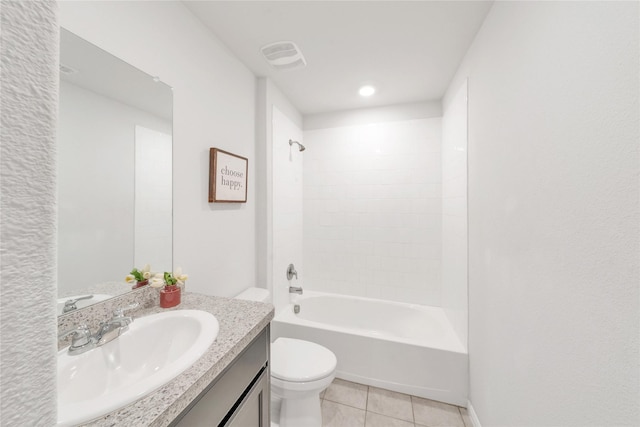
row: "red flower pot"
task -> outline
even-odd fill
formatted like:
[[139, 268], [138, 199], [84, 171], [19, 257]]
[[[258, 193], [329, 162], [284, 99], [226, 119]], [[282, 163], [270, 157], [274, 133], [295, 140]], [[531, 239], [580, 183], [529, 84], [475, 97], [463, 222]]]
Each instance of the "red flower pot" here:
[[132, 289], [136, 289], [140, 287], [142, 287], [148, 285], [149, 281], [148, 279], [144, 279], [146, 280], [135, 282], [137, 283], [132, 286]]
[[180, 304], [181, 300], [181, 288], [175, 284], [171, 286], [165, 286], [160, 292], [160, 307], [165, 308], [169, 308], [174, 307]]

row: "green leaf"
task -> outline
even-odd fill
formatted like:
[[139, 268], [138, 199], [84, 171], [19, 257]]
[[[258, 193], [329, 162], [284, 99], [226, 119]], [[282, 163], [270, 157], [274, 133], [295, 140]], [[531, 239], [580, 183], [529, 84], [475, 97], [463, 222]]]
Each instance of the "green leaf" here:
[[134, 278], [138, 281], [142, 281], [143, 279], [143, 275], [139, 272], [137, 268], [133, 268], [133, 270], [129, 273], [134, 276]]
[[164, 272], [164, 280], [167, 286], [168, 285], [175, 285], [177, 281], [170, 272]]

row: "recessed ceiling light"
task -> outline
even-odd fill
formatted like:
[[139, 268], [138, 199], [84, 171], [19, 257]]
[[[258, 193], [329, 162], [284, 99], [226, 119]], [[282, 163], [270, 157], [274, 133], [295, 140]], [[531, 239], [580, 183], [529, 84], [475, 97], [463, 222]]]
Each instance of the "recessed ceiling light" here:
[[375, 89], [373, 86], [367, 86], [364, 86], [359, 89], [359, 94], [364, 97], [366, 97], [370, 96], [374, 94], [376, 90]]

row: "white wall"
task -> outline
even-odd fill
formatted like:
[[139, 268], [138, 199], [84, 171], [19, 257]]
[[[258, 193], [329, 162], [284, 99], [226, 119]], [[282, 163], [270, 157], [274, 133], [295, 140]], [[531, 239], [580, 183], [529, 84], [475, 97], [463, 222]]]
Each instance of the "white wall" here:
[[[231, 296], [256, 283], [255, 124], [255, 77], [179, 2], [65, 2], [60, 2], [61, 26], [151, 75], [157, 76], [174, 89], [174, 151], [173, 155], [174, 211], [174, 266], [181, 266], [189, 275], [188, 290], [214, 295]], [[247, 204], [208, 204], [209, 147], [217, 147], [249, 159]]]
[[[272, 276], [274, 304], [277, 310], [289, 303], [288, 287], [305, 285], [305, 271], [303, 259], [303, 168], [305, 152], [300, 152], [297, 145], [290, 146], [287, 142], [291, 139], [303, 143], [303, 134], [301, 129], [274, 105], [272, 117], [273, 164], [273, 267]], [[292, 262], [295, 266], [298, 275], [297, 279], [287, 280], [286, 274], [287, 268]]]
[[428, 117], [438, 117], [442, 116], [442, 109], [441, 102], [437, 101], [425, 101], [413, 103], [392, 105], [331, 112], [307, 115], [304, 118], [304, 131], [309, 130], [361, 125], [420, 119]]
[[152, 271], [170, 271], [172, 267], [173, 230], [172, 179], [172, 135], [137, 125], [135, 125], [135, 186], [134, 197], [135, 201], [134, 214], [134, 260], [133, 265], [139, 267], [148, 264], [152, 267]]
[[56, 215], [56, 176], [55, 137], [58, 91], [59, 36], [55, 2], [1, 2], [0, 7], [1, 29], [0, 36], [0, 54], [2, 61], [0, 77], [0, 161], [0, 329], [0, 425], [52, 426], [56, 424], [56, 316], [55, 309], [56, 287], [55, 243]]
[[470, 400], [483, 426], [640, 426], [639, 307], [639, 156], [639, 11], [637, 2], [495, 2], [445, 97], [445, 111], [464, 79], [469, 78], [469, 311]]
[[[134, 148], [135, 126], [142, 125], [170, 133], [172, 125], [153, 115], [69, 83], [61, 82], [60, 91], [57, 149], [58, 197], [58, 284], [60, 293], [84, 289], [93, 284], [109, 281], [122, 281], [134, 265]], [[171, 245], [165, 249], [171, 255]]]
[[467, 252], [468, 248], [467, 215], [467, 82], [464, 81], [443, 111], [442, 126], [442, 284], [442, 306], [463, 346], [467, 347], [468, 331], [468, 313]]
[[438, 306], [441, 302], [441, 118], [423, 118], [411, 120], [383, 122], [305, 131], [304, 206], [304, 235], [305, 287], [316, 290]]

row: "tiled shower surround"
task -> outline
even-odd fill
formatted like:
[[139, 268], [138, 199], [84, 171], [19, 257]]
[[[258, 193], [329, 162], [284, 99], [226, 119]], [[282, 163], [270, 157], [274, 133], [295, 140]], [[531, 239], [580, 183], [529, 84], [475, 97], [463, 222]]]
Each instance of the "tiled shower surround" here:
[[304, 232], [305, 286], [315, 290], [439, 306], [441, 301], [442, 177], [441, 118], [421, 119], [304, 131], [304, 143], [308, 148], [304, 154]]

